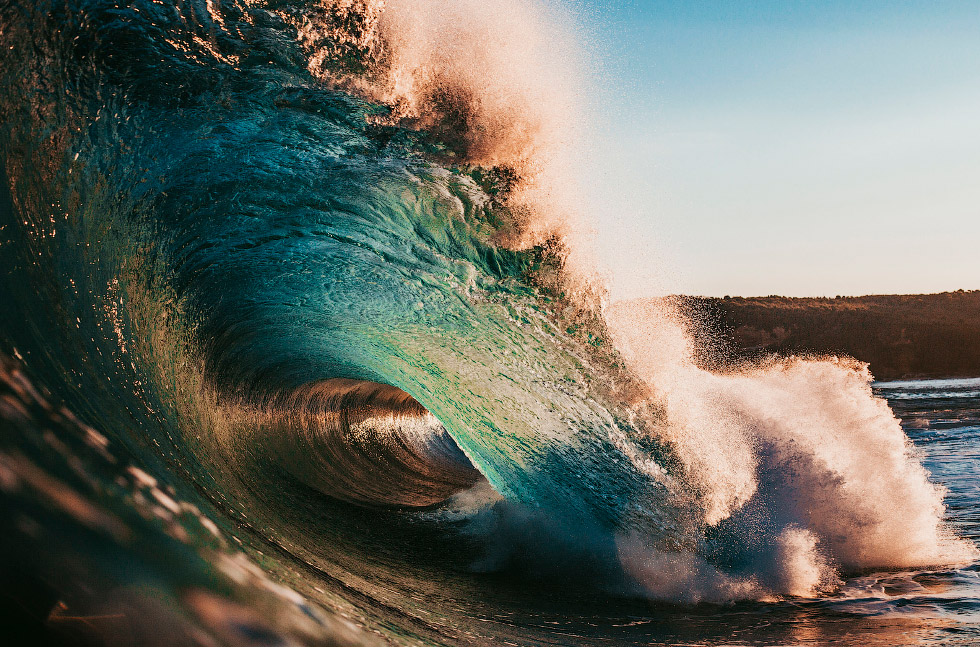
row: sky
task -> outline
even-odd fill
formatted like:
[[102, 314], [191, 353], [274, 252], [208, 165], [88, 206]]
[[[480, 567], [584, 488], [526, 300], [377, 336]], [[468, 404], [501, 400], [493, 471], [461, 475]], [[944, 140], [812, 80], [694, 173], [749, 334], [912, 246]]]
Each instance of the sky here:
[[646, 1], [580, 0], [592, 47], [596, 82], [594, 155], [590, 155], [600, 260], [612, 271], [614, 299], [666, 292], [711, 295], [757, 295], [822, 296], [980, 290], [980, 1], [920, 1], [843, 2], [812, 0]]

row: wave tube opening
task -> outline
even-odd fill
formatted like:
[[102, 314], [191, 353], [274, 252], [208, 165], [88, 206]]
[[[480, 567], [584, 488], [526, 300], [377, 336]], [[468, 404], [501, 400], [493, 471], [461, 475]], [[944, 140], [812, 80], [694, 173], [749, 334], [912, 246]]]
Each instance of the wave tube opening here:
[[425, 507], [440, 503], [452, 495], [477, 483], [482, 477], [445, 429], [442, 423], [409, 394], [394, 386], [375, 382], [342, 378], [332, 378], [303, 386], [290, 393], [274, 406], [268, 422], [262, 425], [264, 441], [271, 455], [278, 459], [285, 470], [307, 485], [333, 498], [359, 505]]

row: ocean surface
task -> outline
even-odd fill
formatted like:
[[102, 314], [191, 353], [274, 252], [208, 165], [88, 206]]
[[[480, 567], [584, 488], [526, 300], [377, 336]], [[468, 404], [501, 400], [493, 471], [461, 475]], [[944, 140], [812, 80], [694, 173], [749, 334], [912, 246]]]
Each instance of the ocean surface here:
[[238, 0], [0, 0], [0, 642], [7, 644], [160, 645], [972, 645], [980, 642], [978, 567], [980, 380], [874, 383], [865, 365], [845, 357], [770, 357], [748, 365], [729, 359], [667, 300], [607, 304], [601, 274], [588, 262], [588, 173], [576, 135], [587, 120], [588, 89], [579, 67], [581, 34], [560, 5], [522, 0], [487, 2]]

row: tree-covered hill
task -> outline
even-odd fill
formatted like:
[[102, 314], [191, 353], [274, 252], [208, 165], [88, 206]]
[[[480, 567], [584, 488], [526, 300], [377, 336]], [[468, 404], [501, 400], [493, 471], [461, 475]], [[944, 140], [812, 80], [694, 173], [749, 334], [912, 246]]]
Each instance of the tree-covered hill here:
[[744, 357], [768, 354], [846, 354], [868, 362], [876, 378], [980, 376], [980, 290], [921, 295], [880, 295], [836, 298], [742, 297], [709, 298], [699, 297], [677, 297], [685, 310], [693, 311], [701, 325], [732, 355]]

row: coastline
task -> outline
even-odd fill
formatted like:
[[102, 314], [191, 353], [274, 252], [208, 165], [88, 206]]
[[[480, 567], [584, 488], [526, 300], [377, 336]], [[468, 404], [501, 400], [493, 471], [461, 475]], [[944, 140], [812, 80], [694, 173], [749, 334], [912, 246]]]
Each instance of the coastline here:
[[771, 355], [846, 355], [868, 363], [877, 381], [980, 377], [980, 290], [960, 291], [933, 294], [901, 295], [877, 295], [832, 298], [767, 296], [763, 297], [671, 297], [683, 311], [691, 315], [700, 333], [707, 334], [718, 354], [730, 360], [750, 360]]

